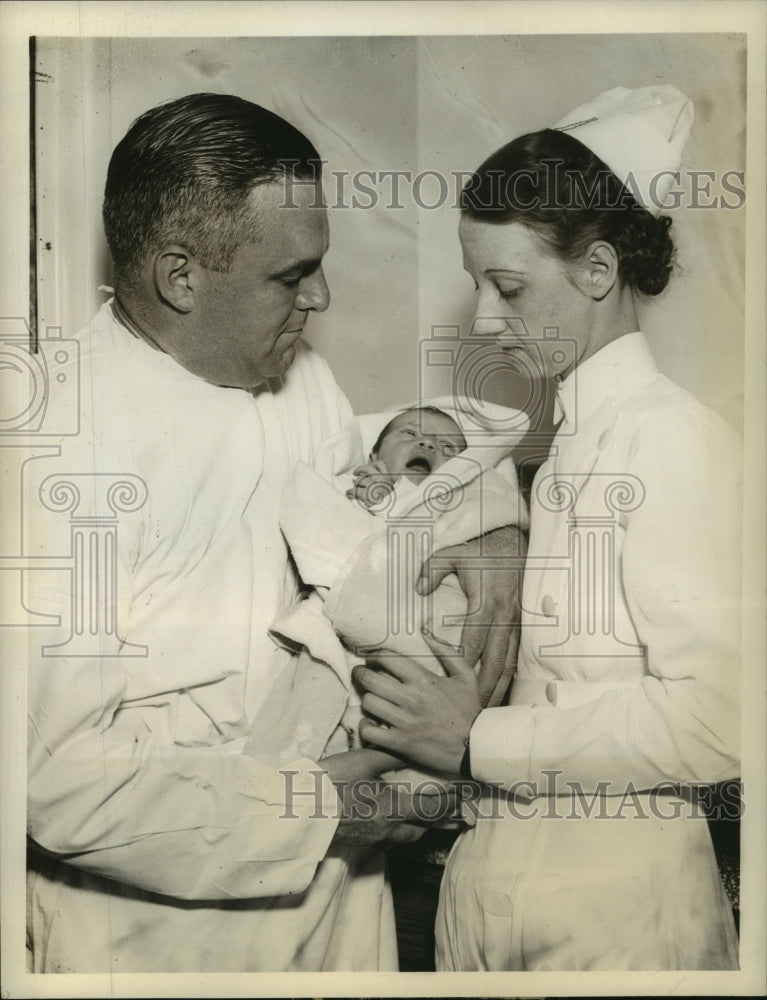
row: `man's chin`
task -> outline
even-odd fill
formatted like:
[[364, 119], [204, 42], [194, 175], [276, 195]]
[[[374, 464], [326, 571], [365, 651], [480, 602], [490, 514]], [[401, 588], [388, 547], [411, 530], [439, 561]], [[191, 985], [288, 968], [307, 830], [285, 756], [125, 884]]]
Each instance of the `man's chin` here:
[[295, 346], [291, 344], [279, 352], [279, 354], [275, 353], [270, 360], [268, 366], [268, 370], [263, 370], [260, 374], [259, 384], [263, 384], [267, 379], [277, 377], [283, 376], [295, 361], [297, 352]]
[[262, 366], [260, 371], [252, 373], [249, 378], [230, 383], [230, 386], [255, 390], [265, 385], [270, 378], [278, 378], [285, 374], [295, 360], [297, 351], [294, 345], [290, 345], [278, 354], [274, 355]]
[[282, 374], [293, 364], [297, 353], [295, 345], [291, 345], [282, 352], [278, 363], [279, 369], [279, 373]]

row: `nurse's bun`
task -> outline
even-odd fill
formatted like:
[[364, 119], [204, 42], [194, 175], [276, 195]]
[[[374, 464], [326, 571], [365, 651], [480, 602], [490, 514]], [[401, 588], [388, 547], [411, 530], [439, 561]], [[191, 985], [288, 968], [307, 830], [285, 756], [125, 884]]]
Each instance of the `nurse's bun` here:
[[675, 248], [670, 235], [671, 219], [667, 216], [654, 217], [644, 209], [629, 216], [616, 234], [613, 242], [619, 258], [619, 272], [624, 283], [642, 294], [653, 296], [663, 291], [668, 283], [673, 267]]
[[670, 233], [671, 219], [666, 216], [654, 216], [639, 204], [632, 193], [592, 151], [568, 134], [551, 128], [519, 137], [492, 154], [467, 181], [461, 196], [461, 212], [474, 219], [493, 224], [519, 223], [534, 231], [545, 246], [558, 257], [567, 261], [577, 260], [593, 242], [604, 241], [615, 247], [619, 262], [619, 281], [638, 293], [650, 296], [658, 295], [666, 286], [673, 268], [675, 249]]

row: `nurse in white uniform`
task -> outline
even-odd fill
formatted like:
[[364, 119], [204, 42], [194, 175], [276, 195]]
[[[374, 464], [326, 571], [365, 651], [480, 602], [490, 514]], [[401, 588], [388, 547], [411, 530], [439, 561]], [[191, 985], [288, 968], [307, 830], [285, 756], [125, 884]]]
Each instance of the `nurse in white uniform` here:
[[[365, 709], [388, 725], [365, 724], [365, 739], [429, 766], [497, 786], [477, 804], [478, 822], [458, 839], [445, 870], [436, 930], [438, 968], [461, 970], [665, 970], [738, 968], [737, 937], [699, 800], [702, 787], [739, 775], [739, 441], [728, 425], [660, 373], [636, 317], [636, 296], [660, 294], [673, 271], [670, 221], [658, 211], [694, 118], [690, 100], [670, 86], [629, 91], [619, 87], [577, 109], [556, 127], [514, 139], [483, 163], [465, 189], [460, 227], [465, 267], [478, 285], [477, 327], [558, 383], [559, 432], [533, 486], [519, 662], [508, 705], [480, 711], [473, 678], [461, 659], [445, 660], [448, 678], [428, 678], [414, 661], [381, 661], [393, 675], [359, 667]], [[575, 354], [541, 333], [556, 326]]]

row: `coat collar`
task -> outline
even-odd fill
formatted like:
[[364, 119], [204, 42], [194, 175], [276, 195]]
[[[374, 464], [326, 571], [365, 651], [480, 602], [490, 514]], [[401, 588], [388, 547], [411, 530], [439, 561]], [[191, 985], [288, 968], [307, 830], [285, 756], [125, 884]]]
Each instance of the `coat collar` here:
[[643, 384], [654, 376], [658, 369], [648, 343], [643, 333], [634, 332], [622, 336], [608, 344], [578, 367], [559, 384], [555, 404], [555, 419], [563, 418], [558, 433], [572, 435], [589, 420], [600, 406], [608, 399], [619, 402], [628, 398]]

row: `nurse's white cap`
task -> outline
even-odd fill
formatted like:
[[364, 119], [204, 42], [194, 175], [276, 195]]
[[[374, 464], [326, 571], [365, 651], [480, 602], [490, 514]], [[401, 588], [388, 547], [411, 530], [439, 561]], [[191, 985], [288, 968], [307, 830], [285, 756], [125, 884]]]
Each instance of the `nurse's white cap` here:
[[672, 174], [679, 170], [682, 153], [694, 118], [692, 101], [672, 85], [658, 85], [635, 89], [619, 87], [606, 91], [593, 100], [576, 108], [556, 124], [553, 128], [570, 134], [597, 155], [629, 189], [639, 202], [655, 216], [659, 213], [673, 181]]

